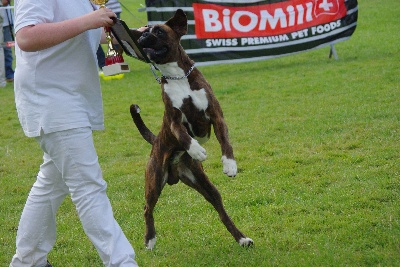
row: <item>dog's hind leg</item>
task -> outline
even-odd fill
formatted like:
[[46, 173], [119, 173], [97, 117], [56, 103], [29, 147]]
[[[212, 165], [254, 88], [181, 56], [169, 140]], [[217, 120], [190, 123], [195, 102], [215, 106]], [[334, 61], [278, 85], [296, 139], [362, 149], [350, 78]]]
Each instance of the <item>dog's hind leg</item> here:
[[227, 229], [235, 239], [241, 246], [249, 246], [253, 245], [253, 240], [247, 237], [237, 228], [232, 220], [227, 213], [223, 205], [222, 197], [217, 189], [211, 182], [204, 172], [201, 163], [192, 159], [189, 155], [185, 154], [180, 163], [178, 169], [181, 181], [187, 185], [193, 188], [201, 194], [202, 194], [207, 201], [211, 203], [218, 213], [221, 220], [224, 224]]
[[161, 159], [158, 157], [151, 157], [147, 165], [145, 177], [145, 199], [144, 216], [146, 229], [145, 232], [145, 245], [147, 249], [153, 249], [156, 242], [156, 232], [154, 222], [153, 212], [162, 190], [165, 184], [165, 178], [167, 175], [167, 171], [163, 171], [163, 168], [158, 168], [155, 166], [163, 166], [162, 163], [157, 163]]

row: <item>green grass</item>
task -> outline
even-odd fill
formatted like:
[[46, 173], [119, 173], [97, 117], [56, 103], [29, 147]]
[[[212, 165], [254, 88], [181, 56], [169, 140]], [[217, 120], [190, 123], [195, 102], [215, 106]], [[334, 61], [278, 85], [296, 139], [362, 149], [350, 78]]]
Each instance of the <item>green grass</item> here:
[[[132, 102], [141, 105], [144, 121], [155, 133], [159, 129], [163, 112], [159, 88], [146, 64], [128, 58], [132, 71], [119, 81], [102, 81], [104, 101], [106, 130], [95, 134], [95, 141], [116, 218], [135, 249], [139, 266], [393, 266], [400, 264], [400, 60], [399, 52], [400, 6], [396, 0], [383, 1], [378, 4], [371, 0], [359, 2], [359, 21], [357, 30], [350, 40], [336, 45], [340, 60], [328, 59], [328, 48], [262, 62], [201, 67], [202, 71], [212, 85], [224, 111], [239, 168], [239, 175], [233, 179], [223, 176], [218, 145], [214, 137], [205, 146], [209, 155], [204, 164], [205, 170], [222, 194], [227, 211], [241, 230], [255, 241], [254, 248], [242, 248], [237, 245], [219, 220], [216, 212], [197, 193], [181, 184], [165, 188], [155, 211], [158, 242], [153, 252], [144, 249], [143, 241], [144, 169], [151, 148], [141, 137], [131, 121], [129, 107]], [[16, 229], [22, 209], [41, 162], [41, 152], [35, 140], [24, 137], [16, 115], [12, 85], [0, 89], [0, 226], [0, 266], [7, 266], [14, 252]], [[58, 236], [56, 244], [48, 257], [55, 266], [102, 266], [97, 253], [83, 232], [72, 203], [68, 198], [60, 208], [58, 215]], [[125, 10], [121, 16], [132, 26], [138, 23]], [[141, 1], [123, 1], [133, 12]], [[139, 13], [139, 19], [145, 23], [145, 13]]]

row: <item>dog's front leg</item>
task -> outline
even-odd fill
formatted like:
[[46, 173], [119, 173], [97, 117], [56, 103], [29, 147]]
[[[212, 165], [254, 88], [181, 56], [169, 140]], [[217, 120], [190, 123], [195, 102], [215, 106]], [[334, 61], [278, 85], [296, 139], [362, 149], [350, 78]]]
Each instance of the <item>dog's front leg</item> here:
[[193, 138], [188, 134], [187, 130], [182, 123], [182, 113], [179, 109], [173, 108], [171, 119], [170, 128], [172, 133], [181, 145], [188, 153], [192, 158], [200, 161], [204, 161], [207, 157], [206, 151], [198, 142], [198, 141]]
[[214, 132], [219, 143], [220, 143], [222, 155], [221, 160], [223, 164], [223, 171], [227, 176], [232, 177], [236, 176], [237, 172], [237, 166], [236, 162], [234, 158], [233, 149], [229, 141], [228, 128], [223, 117], [222, 111], [219, 105], [217, 103], [215, 106], [215, 110], [212, 117], [212, 121]]

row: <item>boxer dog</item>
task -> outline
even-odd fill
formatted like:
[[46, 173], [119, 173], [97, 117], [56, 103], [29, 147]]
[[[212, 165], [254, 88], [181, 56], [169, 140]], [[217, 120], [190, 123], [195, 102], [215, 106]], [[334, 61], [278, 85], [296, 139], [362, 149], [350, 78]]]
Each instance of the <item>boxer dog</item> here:
[[180, 38], [187, 33], [187, 17], [182, 10], [178, 9], [173, 17], [164, 24], [151, 25], [143, 32], [133, 32], [134, 36], [139, 36], [138, 41], [149, 58], [162, 75], [160, 81], [162, 89], [162, 97], [165, 107], [162, 125], [159, 133], [156, 137], [145, 125], [139, 113], [141, 109], [136, 105], [131, 105], [130, 110], [134, 122], [144, 139], [152, 145], [152, 149], [145, 173], [145, 200], [144, 215], [146, 227], [145, 234], [145, 244], [147, 249], [153, 249], [156, 239], [153, 212], [162, 190], [166, 184], [173, 185], [180, 181], [196, 190], [208, 201], [213, 205], [227, 229], [241, 246], [249, 246], [253, 244], [253, 240], [245, 236], [235, 225], [225, 210], [220, 193], [205, 174], [201, 162], [207, 158], [206, 151], [201, 145], [207, 141], [210, 137], [212, 125], [221, 147], [222, 155], [223, 172], [230, 177], [234, 177], [238, 173], [232, 147], [229, 141], [227, 125], [224, 120], [221, 108], [209, 84], [180, 45]]

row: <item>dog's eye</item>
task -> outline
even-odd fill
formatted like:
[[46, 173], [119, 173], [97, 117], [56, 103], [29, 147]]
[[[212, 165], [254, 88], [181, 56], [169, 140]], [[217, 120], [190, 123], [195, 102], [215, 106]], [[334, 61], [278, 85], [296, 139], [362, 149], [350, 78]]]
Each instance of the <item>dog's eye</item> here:
[[164, 31], [160, 28], [155, 28], [154, 30], [154, 34], [158, 36], [160, 36], [164, 34]]

